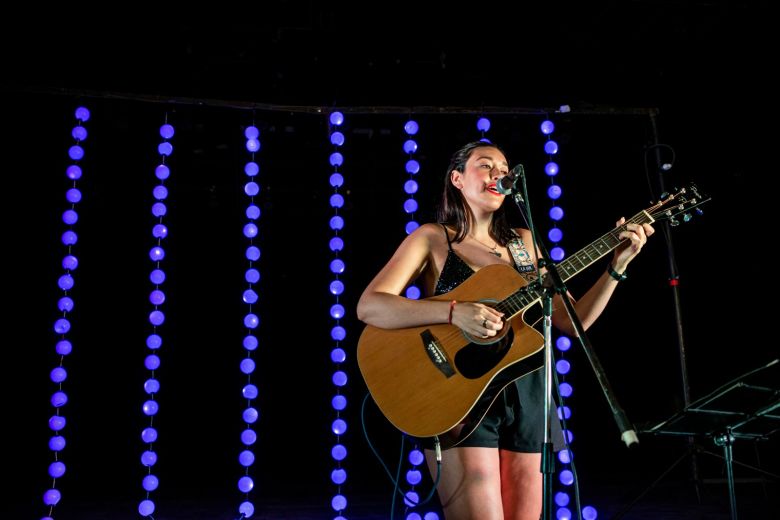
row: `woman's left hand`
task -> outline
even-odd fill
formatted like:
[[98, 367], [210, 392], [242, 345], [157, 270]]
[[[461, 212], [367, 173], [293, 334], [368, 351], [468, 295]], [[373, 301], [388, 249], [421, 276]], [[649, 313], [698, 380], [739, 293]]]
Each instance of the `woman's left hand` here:
[[634, 257], [639, 253], [649, 237], [655, 232], [654, 228], [649, 224], [639, 224], [631, 223], [625, 224], [626, 220], [623, 216], [616, 224], [619, 227], [625, 225], [624, 229], [619, 233], [619, 237], [628, 239], [616, 249], [613, 261], [613, 268], [620, 273], [624, 272], [627, 266]]

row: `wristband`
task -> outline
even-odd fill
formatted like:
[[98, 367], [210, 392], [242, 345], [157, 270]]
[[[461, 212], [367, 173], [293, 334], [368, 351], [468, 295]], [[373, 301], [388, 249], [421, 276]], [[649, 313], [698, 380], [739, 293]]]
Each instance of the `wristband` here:
[[625, 272], [621, 274], [617, 273], [613, 268], [611, 264], [608, 264], [607, 273], [614, 279], [619, 282], [624, 281], [628, 278]]
[[456, 300], [452, 300], [450, 303], [449, 309], [448, 320], [448, 324], [452, 325], [452, 316], [454, 307], [457, 302]]

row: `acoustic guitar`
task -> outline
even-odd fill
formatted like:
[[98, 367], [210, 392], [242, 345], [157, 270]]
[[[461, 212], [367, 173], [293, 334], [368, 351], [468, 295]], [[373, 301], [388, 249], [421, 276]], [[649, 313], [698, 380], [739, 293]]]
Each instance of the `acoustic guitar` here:
[[[474, 337], [454, 325], [440, 324], [393, 329], [384, 329], [369, 325], [364, 328], [357, 345], [358, 365], [370, 393], [382, 413], [398, 430], [415, 437], [438, 437], [443, 448], [455, 446], [477, 426], [501, 390], [512, 382], [543, 366], [543, 335], [526, 321], [527, 310], [540, 307], [546, 276], [529, 284], [511, 265], [493, 264], [481, 268], [454, 290], [427, 299], [449, 301], [477, 301], [495, 308], [504, 314], [505, 324], [496, 336], [488, 338]], [[691, 219], [693, 210], [708, 200], [700, 195], [695, 185], [691, 184], [630, 218], [626, 223], [640, 224], [668, 220], [672, 226]], [[565, 282], [619, 246], [623, 240], [619, 236], [626, 224], [622, 224], [556, 265]]]

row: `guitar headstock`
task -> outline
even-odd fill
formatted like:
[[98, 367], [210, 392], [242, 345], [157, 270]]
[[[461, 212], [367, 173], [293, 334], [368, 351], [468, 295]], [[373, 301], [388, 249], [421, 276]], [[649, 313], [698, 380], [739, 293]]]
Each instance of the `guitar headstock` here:
[[690, 221], [694, 215], [700, 215], [703, 213], [699, 206], [710, 200], [710, 197], [702, 194], [694, 183], [690, 183], [689, 185], [672, 193], [666, 193], [661, 196], [661, 200], [646, 210], [655, 221], [669, 220], [670, 226], [676, 226], [680, 224], [680, 219], [684, 222]]

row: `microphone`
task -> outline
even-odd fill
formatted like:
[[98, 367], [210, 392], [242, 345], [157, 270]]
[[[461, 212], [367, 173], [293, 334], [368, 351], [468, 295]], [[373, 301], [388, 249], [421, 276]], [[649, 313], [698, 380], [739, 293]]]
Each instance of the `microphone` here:
[[503, 195], [511, 195], [517, 191], [517, 187], [516, 185], [519, 178], [523, 173], [523, 168], [522, 164], [518, 164], [515, 168], [512, 169], [508, 175], [498, 180], [496, 184], [496, 190]]
[[511, 195], [515, 187], [516, 180], [511, 174], [501, 178], [497, 181], [496, 185], [496, 189], [500, 194], [507, 195]]

